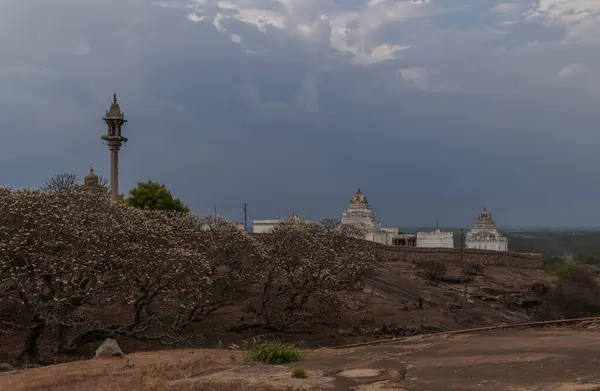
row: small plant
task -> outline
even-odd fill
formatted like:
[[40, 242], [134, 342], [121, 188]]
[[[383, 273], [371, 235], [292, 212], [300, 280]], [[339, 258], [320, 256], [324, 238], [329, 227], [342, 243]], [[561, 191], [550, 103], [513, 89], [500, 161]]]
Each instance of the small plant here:
[[293, 345], [286, 345], [275, 342], [268, 342], [256, 346], [250, 349], [247, 354], [247, 359], [254, 361], [258, 361], [269, 364], [284, 364], [296, 362], [302, 359], [302, 355], [299, 349]]
[[292, 373], [292, 377], [295, 378], [307, 378], [307, 374], [305, 369], [301, 368], [295, 368]]
[[477, 275], [482, 273], [484, 269], [483, 265], [480, 263], [470, 262], [468, 262], [463, 265], [462, 270], [463, 273], [469, 275]]
[[422, 262], [420, 266], [430, 280], [433, 281], [437, 280], [445, 276], [447, 269], [446, 264], [441, 261], [426, 260]]
[[550, 292], [551, 288], [543, 283], [539, 282], [534, 282], [530, 287], [531, 292], [535, 294], [538, 297], [542, 297], [546, 295]]

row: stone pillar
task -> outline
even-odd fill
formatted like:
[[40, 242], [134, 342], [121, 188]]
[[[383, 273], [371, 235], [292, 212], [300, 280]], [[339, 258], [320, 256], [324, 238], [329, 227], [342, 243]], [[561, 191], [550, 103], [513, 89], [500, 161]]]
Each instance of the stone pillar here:
[[111, 154], [110, 161], [110, 176], [111, 198], [114, 202], [120, 200], [118, 178], [118, 153], [122, 144], [128, 141], [122, 134], [123, 127], [127, 122], [117, 100], [116, 94], [114, 94], [112, 103], [103, 120], [106, 122], [108, 132], [100, 138], [106, 141]]
[[111, 153], [110, 160], [110, 176], [111, 198], [114, 202], [115, 201], [119, 200], [119, 194], [118, 171], [118, 162], [119, 164], [118, 155], [120, 147], [119, 145], [109, 145], [110, 155]]

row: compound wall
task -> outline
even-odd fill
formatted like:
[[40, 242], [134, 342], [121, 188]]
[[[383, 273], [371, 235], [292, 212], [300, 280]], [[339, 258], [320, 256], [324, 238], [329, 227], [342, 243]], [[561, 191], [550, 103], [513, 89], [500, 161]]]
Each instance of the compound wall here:
[[[377, 244], [373, 244], [377, 249], [383, 261], [420, 263], [424, 261], [439, 261], [452, 263], [461, 262], [461, 248], [420, 248], [410, 247], [388, 246]], [[463, 262], [468, 262], [479, 263], [483, 265], [512, 267], [528, 269], [537, 269], [543, 267], [543, 260], [541, 255], [530, 253], [520, 253], [470, 249], [462, 249], [462, 258]]]

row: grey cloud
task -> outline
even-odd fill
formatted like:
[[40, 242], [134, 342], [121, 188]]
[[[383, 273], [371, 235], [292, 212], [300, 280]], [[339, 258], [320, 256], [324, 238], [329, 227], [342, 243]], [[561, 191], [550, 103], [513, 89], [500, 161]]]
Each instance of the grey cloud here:
[[[56, 171], [75, 171], [84, 176], [89, 164], [106, 174], [109, 154], [98, 138], [104, 129], [101, 117], [115, 91], [130, 122], [127, 129], [131, 142], [123, 149], [121, 174], [124, 190], [149, 177], [164, 182], [198, 213], [210, 213], [216, 202], [218, 211], [233, 219], [241, 219], [241, 202], [250, 203], [250, 218], [273, 217], [298, 212], [313, 218], [340, 213], [358, 185], [366, 192], [381, 220], [388, 226], [434, 223], [436, 214], [448, 224], [467, 225], [483, 204], [489, 207], [500, 224], [593, 224], [598, 218], [590, 213], [600, 186], [593, 179], [597, 163], [598, 84], [592, 79], [600, 64], [594, 42], [558, 44], [566, 27], [544, 27], [540, 22], [520, 20], [499, 32], [493, 31], [503, 19], [490, 11], [497, 2], [469, 2], [431, 1], [432, 14], [408, 14], [374, 25], [349, 22], [345, 43], [356, 53], [330, 41], [338, 32], [333, 18], [365, 10], [366, 2], [296, 2], [287, 10], [278, 1], [229, 1], [242, 7], [280, 13], [291, 22], [283, 27], [258, 25], [233, 17], [239, 13], [214, 0], [203, 12], [207, 19], [193, 24], [183, 1], [164, 8], [142, 0], [91, 2], [54, 1], [52, 6], [25, 0], [0, 4], [0, 40], [0, 48], [6, 54], [0, 62], [0, 110], [7, 132], [0, 151], [4, 182], [14, 185], [35, 185]], [[352, 62], [354, 57], [371, 55], [382, 44], [412, 46], [383, 61]], [[576, 62], [571, 78], [558, 73]], [[485, 25], [466, 22], [485, 13]], [[311, 25], [310, 35], [297, 30], [300, 24]], [[212, 22], [220, 13], [230, 17], [219, 20], [219, 31]], [[414, 69], [412, 78], [403, 78], [401, 70]], [[231, 33], [241, 36], [241, 43], [231, 42]], [[577, 200], [566, 207], [565, 199]]]

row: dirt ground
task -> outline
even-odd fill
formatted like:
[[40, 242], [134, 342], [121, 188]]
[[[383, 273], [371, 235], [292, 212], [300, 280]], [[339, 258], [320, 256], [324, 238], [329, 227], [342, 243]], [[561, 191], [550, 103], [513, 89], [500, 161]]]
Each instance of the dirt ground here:
[[[271, 366], [246, 362], [242, 351], [220, 350], [189, 350], [165, 351], [131, 354], [122, 359], [81, 361], [11, 373], [0, 374], [0, 391], [100, 391], [117, 390], [140, 391], [196, 391], [227, 390], [231, 391], [322, 390], [340, 391], [345, 390], [370, 391], [396, 390], [413, 391], [462, 391], [477, 390], [500, 391], [559, 391], [600, 390], [600, 330], [578, 328], [558, 329], [485, 332], [478, 334], [461, 334], [449, 336], [417, 336], [397, 343], [350, 349], [321, 349], [304, 351], [305, 359], [298, 363], [281, 366]], [[296, 367], [306, 370], [307, 378], [301, 379], [292, 378], [291, 373]]]

